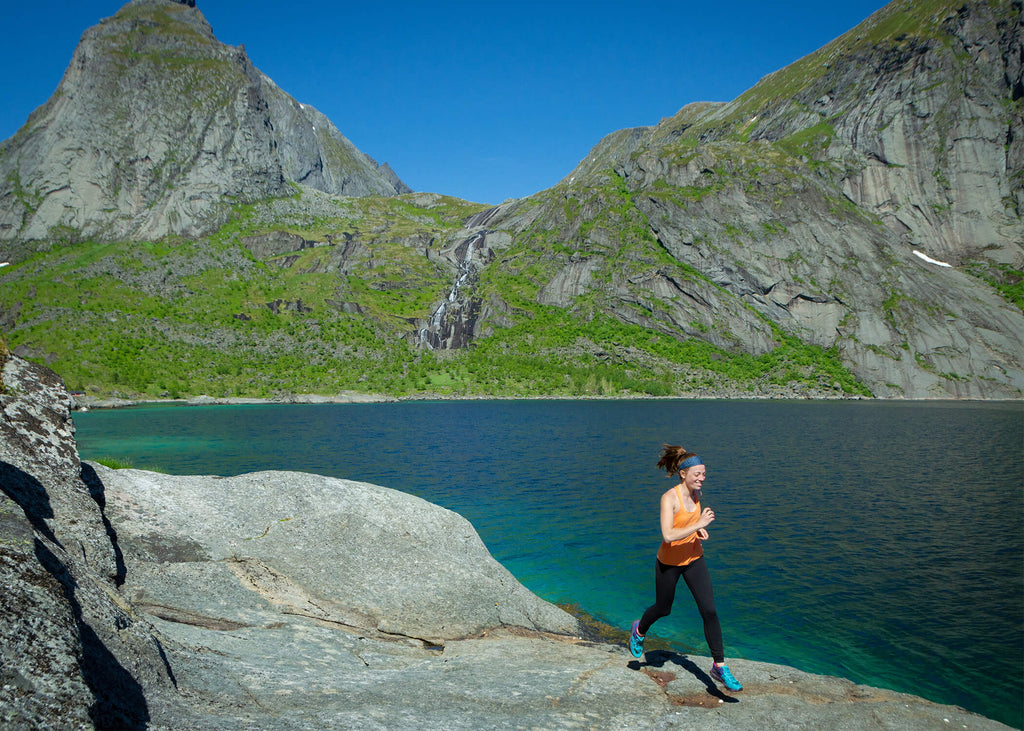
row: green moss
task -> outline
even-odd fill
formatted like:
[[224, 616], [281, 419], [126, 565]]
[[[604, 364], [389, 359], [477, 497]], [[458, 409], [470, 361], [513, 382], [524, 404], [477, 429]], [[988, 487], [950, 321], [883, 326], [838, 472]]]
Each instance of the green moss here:
[[781, 139], [776, 143], [776, 147], [795, 157], [805, 158], [809, 161], [817, 162], [828, 148], [835, 136], [835, 129], [825, 121], [814, 126], [806, 128]]
[[17, 167], [14, 167], [8, 174], [6, 181], [15, 198], [25, 209], [25, 214], [22, 221], [26, 221], [33, 216], [43, 202], [45, 195], [39, 191], [29, 191], [23, 187], [20, 177], [20, 173]]
[[795, 98], [805, 89], [820, 81], [830, 72], [833, 60], [838, 57], [850, 57], [873, 47], [897, 48], [920, 42], [937, 41], [944, 42], [947, 36], [941, 24], [946, 14], [957, 6], [947, 0], [899, 0], [890, 4], [850, 31], [815, 52], [768, 76], [736, 100], [734, 115], [745, 122], [766, 104], [775, 100]]
[[1008, 302], [1024, 312], [1024, 272], [1014, 269], [1006, 264], [999, 264], [986, 261], [976, 261], [968, 264], [966, 268], [969, 273], [992, 287]]
[[150, 4], [135, 4], [129, 3], [121, 8], [114, 16], [115, 21], [131, 21], [132, 34], [144, 37], [157, 36], [162, 38], [173, 37], [184, 43], [192, 45], [211, 45], [211, 40], [201, 34], [191, 25], [177, 16], [188, 11], [184, 5], [175, 5], [158, 6]]
[[130, 458], [124, 457], [119, 458], [99, 457], [95, 461], [100, 464], [111, 469], [117, 470], [124, 469], [132, 469], [134, 466]]

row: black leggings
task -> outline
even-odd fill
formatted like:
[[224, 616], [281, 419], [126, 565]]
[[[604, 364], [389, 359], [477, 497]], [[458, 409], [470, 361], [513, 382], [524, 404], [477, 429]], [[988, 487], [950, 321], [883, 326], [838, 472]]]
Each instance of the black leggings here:
[[724, 660], [724, 653], [721, 626], [715, 607], [711, 578], [704, 558], [701, 557], [685, 566], [665, 565], [656, 559], [656, 602], [644, 612], [637, 630], [644, 635], [655, 621], [670, 614], [678, 581], [682, 575], [693, 596], [704, 623], [704, 633], [714, 661], [721, 664]]

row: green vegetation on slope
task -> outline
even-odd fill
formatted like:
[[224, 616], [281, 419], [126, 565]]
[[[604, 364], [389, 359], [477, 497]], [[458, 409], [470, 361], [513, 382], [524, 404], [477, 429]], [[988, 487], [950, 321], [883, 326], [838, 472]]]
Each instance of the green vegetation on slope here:
[[[341, 199], [311, 215], [301, 194], [290, 199], [236, 207], [232, 221], [211, 238], [200, 241], [77, 243], [28, 259], [1, 272], [0, 308], [17, 311], [18, 325], [7, 334], [12, 346], [25, 345], [64, 378], [70, 390], [134, 398], [183, 397], [194, 395], [265, 397], [291, 393], [335, 393], [348, 390], [392, 395], [591, 396], [676, 395], [690, 393], [754, 393], [768, 384], [865, 393], [834, 355], [779, 336], [780, 348], [759, 358], [714, 347], [699, 339], [683, 340], [605, 315], [600, 295], [582, 295], [574, 312], [538, 303], [538, 293], [555, 272], [550, 263], [572, 254], [575, 246], [550, 232], [533, 233], [503, 253], [500, 265], [487, 268], [477, 286], [479, 296], [500, 298], [511, 308], [513, 322], [462, 350], [435, 352], [416, 346], [416, 322], [424, 320], [446, 293], [455, 274], [422, 252], [446, 246], [465, 218], [483, 207], [440, 197], [425, 206], [414, 204], [414, 197]], [[614, 236], [619, 242], [601, 252], [606, 260], [602, 276], [627, 276], [651, 264], [677, 266], [657, 243], [621, 182], [613, 179], [596, 204], [599, 214], [583, 223], [584, 235]], [[275, 231], [296, 234], [315, 245], [257, 261], [244, 246], [248, 238]], [[344, 259], [339, 250], [358, 252]]]
[[1005, 298], [1011, 304], [1024, 311], [1024, 272], [1014, 269], [1008, 265], [979, 261], [968, 266], [969, 272], [991, 286]]

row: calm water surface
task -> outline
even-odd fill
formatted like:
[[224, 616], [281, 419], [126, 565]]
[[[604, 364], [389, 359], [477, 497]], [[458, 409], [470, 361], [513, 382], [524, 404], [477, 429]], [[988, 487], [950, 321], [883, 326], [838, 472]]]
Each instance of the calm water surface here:
[[[659, 542], [659, 495], [673, 484], [655, 466], [662, 443], [676, 443], [700, 453], [709, 467], [703, 503], [717, 512], [706, 549], [729, 656], [781, 663], [958, 705], [1019, 728], [1024, 722], [1024, 403], [923, 402], [549, 401], [474, 401], [335, 405], [159, 406], [75, 414], [82, 458], [128, 458], [134, 466], [179, 474], [234, 474], [263, 469], [298, 470], [376, 483], [408, 492], [457, 511], [472, 522], [494, 556], [534, 592], [551, 601], [575, 604], [602, 620], [625, 629], [653, 599], [653, 561]], [[707, 656], [699, 617], [684, 589], [672, 615], [651, 630], [683, 651]]]

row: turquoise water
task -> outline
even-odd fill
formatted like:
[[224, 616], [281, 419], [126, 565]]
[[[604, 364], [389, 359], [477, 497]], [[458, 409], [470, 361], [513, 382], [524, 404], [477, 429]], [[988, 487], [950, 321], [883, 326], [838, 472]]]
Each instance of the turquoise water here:
[[[1019, 728], [1024, 722], [1024, 405], [1016, 403], [895, 402], [577, 401], [472, 401], [336, 405], [157, 406], [74, 415], [82, 458], [129, 458], [134, 466], [179, 474], [234, 474], [261, 469], [297, 470], [371, 482], [409, 492], [458, 512], [472, 522], [494, 556], [534, 592], [554, 602], [576, 604], [603, 621], [625, 629], [653, 599], [653, 560], [659, 543], [658, 500], [673, 483], [655, 468], [661, 443], [677, 443], [700, 453], [709, 467], [704, 500], [718, 515], [705, 546], [729, 656], [779, 663], [955, 704]], [[707, 655], [699, 617], [684, 589], [671, 615], [651, 631], [682, 651]]]

